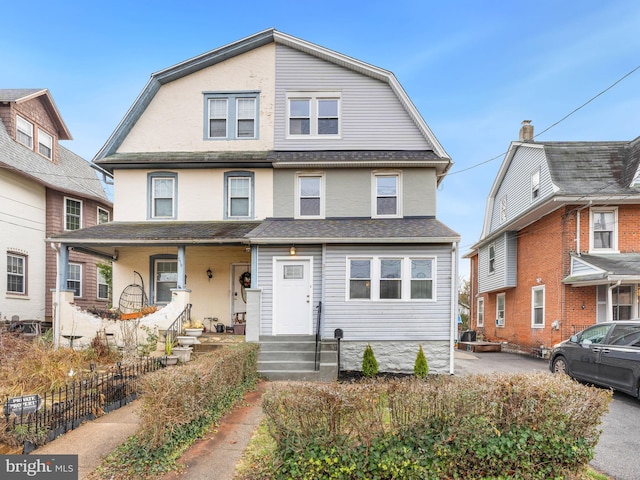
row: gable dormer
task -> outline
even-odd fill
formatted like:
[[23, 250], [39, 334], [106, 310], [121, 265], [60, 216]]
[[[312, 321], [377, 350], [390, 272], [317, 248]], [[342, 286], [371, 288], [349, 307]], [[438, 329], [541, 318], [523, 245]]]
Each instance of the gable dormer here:
[[8, 133], [15, 141], [54, 163], [58, 164], [58, 140], [68, 140], [72, 138], [56, 106], [50, 93], [47, 89], [0, 89], [0, 118], [3, 122]]

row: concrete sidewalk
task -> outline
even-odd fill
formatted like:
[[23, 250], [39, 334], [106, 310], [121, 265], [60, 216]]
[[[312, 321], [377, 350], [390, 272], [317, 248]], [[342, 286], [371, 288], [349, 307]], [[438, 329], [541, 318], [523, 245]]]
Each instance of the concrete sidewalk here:
[[[238, 405], [220, 419], [217, 425], [202, 439], [196, 442], [178, 461], [186, 467], [179, 475], [172, 473], [166, 475], [165, 479], [198, 480], [203, 479], [232, 480], [236, 464], [241, 457], [256, 427], [262, 420], [261, 397], [268, 384], [259, 382], [255, 391], [249, 391]], [[103, 459], [129, 438], [137, 432], [140, 419], [137, 410], [139, 402], [135, 401], [94, 420], [83, 424], [76, 429], [61, 436], [30, 453], [49, 455], [73, 454], [78, 456], [79, 480], [84, 479], [98, 467]]]

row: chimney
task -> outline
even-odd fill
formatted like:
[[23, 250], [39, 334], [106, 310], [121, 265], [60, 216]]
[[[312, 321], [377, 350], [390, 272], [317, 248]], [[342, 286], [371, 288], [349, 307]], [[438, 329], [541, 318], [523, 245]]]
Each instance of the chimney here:
[[519, 133], [519, 141], [533, 141], [534, 133], [534, 127], [531, 123], [531, 120], [522, 120], [522, 126]]

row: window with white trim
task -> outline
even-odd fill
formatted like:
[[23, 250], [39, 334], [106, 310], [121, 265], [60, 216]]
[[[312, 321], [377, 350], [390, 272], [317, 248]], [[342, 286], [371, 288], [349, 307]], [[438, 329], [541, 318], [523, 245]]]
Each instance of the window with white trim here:
[[109, 223], [110, 219], [110, 212], [107, 210], [100, 207], [97, 207], [97, 224]]
[[74, 292], [74, 297], [82, 297], [82, 265], [75, 263], [68, 263], [67, 285], [67, 289]]
[[159, 304], [166, 304], [170, 302], [172, 294], [171, 290], [177, 288], [178, 272], [177, 259], [159, 258], [154, 258], [152, 264], [154, 279], [154, 303]]
[[97, 276], [96, 274], [97, 282], [97, 298], [101, 300], [109, 300], [109, 286], [107, 280], [102, 271], [98, 266], [97, 268]]
[[324, 218], [324, 175], [320, 174], [298, 174], [297, 179], [297, 198], [295, 216], [298, 218]]
[[65, 206], [64, 229], [68, 231], [73, 230], [79, 230], [82, 226], [82, 201], [70, 198], [64, 197]]
[[376, 257], [362, 258], [352, 257], [348, 259], [348, 291], [347, 298], [351, 300], [370, 300], [379, 301], [400, 300], [404, 301], [415, 300], [435, 300], [434, 258], [412, 257], [393, 258], [383, 257]]
[[33, 149], [34, 133], [34, 128], [33, 124], [22, 117], [16, 114], [16, 140], [20, 143], [26, 146], [31, 149]]
[[400, 174], [390, 173], [373, 173], [372, 201], [373, 205], [373, 217], [397, 217], [401, 216], [401, 194], [400, 189], [401, 179]]
[[488, 250], [489, 250], [488, 267], [488, 273], [491, 274], [495, 272], [495, 244], [490, 244]]
[[205, 139], [214, 140], [253, 139], [258, 138], [258, 114], [259, 92], [252, 91], [250, 92], [220, 93], [210, 92], [204, 93], [205, 103], [205, 130], [204, 135]]
[[538, 169], [532, 173], [531, 176], [531, 197], [532, 201], [534, 201], [539, 197], [540, 181], [540, 170]]
[[484, 310], [485, 306], [484, 299], [485, 298], [481, 297], [477, 299], [477, 313], [476, 311], [477, 319], [477, 327], [484, 327]]
[[533, 328], [540, 328], [544, 327], [545, 323], [545, 286], [536, 286], [532, 288], [532, 318], [531, 320]]
[[41, 129], [38, 129], [38, 153], [51, 160], [53, 157], [53, 137]]
[[177, 174], [170, 172], [155, 172], [148, 175], [149, 203], [148, 207], [149, 213], [149, 218], [154, 219], [176, 219], [176, 210]]
[[340, 94], [336, 92], [288, 92], [287, 97], [287, 135], [292, 136], [325, 137], [335, 137], [340, 135]]
[[225, 218], [230, 219], [246, 219], [253, 218], [254, 212], [254, 176], [253, 172], [237, 171], [233, 171], [224, 173], [225, 183]]
[[633, 290], [631, 285], [620, 285], [612, 290], [612, 308], [613, 320], [629, 320], [633, 318], [633, 305], [634, 301], [633, 294]]
[[27, 256], [14, 253], [7, 253], [7, 293], [18, 294], [26, 294], [26, 274]]
[[618, 246], [617, 243], [617, 226], [618, 208], [599, 208], [592, 208], [590, 212], [590, 245], [592, 251], [608, 251], [612, 252], [617, 251]]
[[504, 293], [496, 294], [496, 326], [501, 327], [505, 327], [505, 305], [506, 297]]

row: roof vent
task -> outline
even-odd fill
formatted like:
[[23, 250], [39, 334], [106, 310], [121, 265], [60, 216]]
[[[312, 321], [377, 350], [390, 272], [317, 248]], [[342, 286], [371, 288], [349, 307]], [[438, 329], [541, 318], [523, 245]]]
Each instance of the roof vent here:
[[531, 120], [522, 120], [522, 126], [519, 133], [519, 141], [533, 141], [534, 133], [534, 127], [531, 123]]

